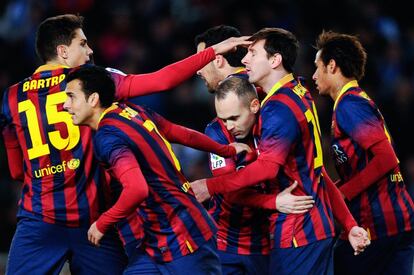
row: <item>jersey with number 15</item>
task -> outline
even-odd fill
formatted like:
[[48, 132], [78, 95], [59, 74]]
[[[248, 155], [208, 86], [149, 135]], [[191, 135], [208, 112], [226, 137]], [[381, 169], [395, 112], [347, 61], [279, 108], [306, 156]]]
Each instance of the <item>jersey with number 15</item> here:
[[[71, 226], [87, 226], [91, 221], [96, 219], [105, 206], [104, 199], [98, 192], [100, 185], [104, 183], [104, 175], [95, 161], [93, 161], [92, 138], [92, 132], [89, 127], [73, 125], [70, 114], [63, 110], [63, 103], [65, 99], [66, 76], [72, 69], [59, 66], [43, 65], [32, 76], [12, 86], [5, 91], [2, 109], [10, 128], [14, 131], [23, 155], [24, 182], [18, 217], [28, 216], [51, 223], [56, 223]], [[117, 84], [117, 97], [127, 96], [127, 76], [114, 70], [110, 71]]]

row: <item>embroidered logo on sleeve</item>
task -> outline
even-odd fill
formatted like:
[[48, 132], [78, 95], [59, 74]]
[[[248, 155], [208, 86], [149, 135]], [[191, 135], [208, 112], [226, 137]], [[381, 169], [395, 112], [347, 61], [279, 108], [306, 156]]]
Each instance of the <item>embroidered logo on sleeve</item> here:
[[212, 170], [213, 170], [227, 166], [224, 158], [215, 154], [210, 154], [210, 159]]

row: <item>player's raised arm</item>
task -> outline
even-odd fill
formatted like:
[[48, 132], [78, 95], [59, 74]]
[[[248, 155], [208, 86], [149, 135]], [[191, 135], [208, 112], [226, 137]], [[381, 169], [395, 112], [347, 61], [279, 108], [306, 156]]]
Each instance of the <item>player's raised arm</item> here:
[[126, 75], [118, 74], [113, 76], [118, 88], [116, 96], [118, 99], [122, 99], [150, 94], [171, 89], [175, 87], [195, 74], [198, 70], [202, 68], [214, 59], [217, 54], [222, 54], [232, 50], [239, 46], [246, 46], [251, 43], [246, 35], [242, 37], [233, 37], [207, 48], [206, 49], [177, 62], [167, 66], [155, 72], [143, 74], [132, 74]]

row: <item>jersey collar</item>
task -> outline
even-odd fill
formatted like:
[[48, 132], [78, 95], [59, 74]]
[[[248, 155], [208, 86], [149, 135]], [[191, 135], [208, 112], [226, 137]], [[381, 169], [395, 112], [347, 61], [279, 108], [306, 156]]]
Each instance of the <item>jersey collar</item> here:
[[45, 64], [40, 66], [36, 69], [35, 73], [42, 72], [40, 71], [53, 70], [63, 68], [69, 68], [68, 66], [57, 64]]
[[283, 86], [287, 83], [293, 80], [294, 78], [292, 73], [286, 75], [275, 84], [274, 85], [271, 89], [267, 95], [263, 100], [261, 103], [261, 106], [263, 106], [268, 99], [274, 94]]
[[350, 81], [342, 87], [342, 88], [339, 94], [334, 103], [334, 105], [333, 109], [335, 110], [340, 98], [341, 98], [343, 94], [351, 88], [359, 87], [357, 80], [353, 80], [351, 81]]
[[100, 116], [98, 122], [98, 126], [100, 122], [105, 115], [109, 112], [116, 109], [117, 108], [118, 108], [117, 102], [114, 102], [111, 106], [105, 109]]

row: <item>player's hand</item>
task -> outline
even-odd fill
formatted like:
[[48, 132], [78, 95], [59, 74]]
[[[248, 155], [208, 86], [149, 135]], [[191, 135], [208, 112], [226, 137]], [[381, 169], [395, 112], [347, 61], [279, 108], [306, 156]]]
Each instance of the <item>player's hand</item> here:
[[297, 214], [304, 213], [308, 211], [313, 207], [314, 201], [312, 196], [297, 196], [290, 193], [299, 185], [296, 180], [292, 185], [285, 189], [277, 195], [276, 200], [276, 209], [280, 212], [288, 214]]
[[201, 203], [205, 201], [211, 197], [211, 195], [209, 194], [206, 182], [206, 179], [199, 179], [201, 180], [197, 180], [190, 183], [192, 189], [195, 195], [197, 200]]
[[247, 144], [234, 142], [232, 143], [228, 144], [236, 149], [236, 154], [238, 154], [244, 151], [248, 152], [249, 154], [252, 151], [250, 147], [251, 146], [245, 145]]
[[354, 255], [358, 255], [364, 251], [366, 247], [370, 245], [370, 242], [367, 231], [363, 229], [364, 228], [357, 226], [353, 226], [348, 235], [348, 239], [350, 243], [354, 250]]
[[243, 36], [241, 37], [232, 37], [225, 40], [221, 42], [211, 46], [214, 50], [215, 54], [223, 54], [229, 51], [236, 50], [237, 46], [248, 46], [253, 42], [246, 40], [250, 38], [250, 36]]
[[99, 246], [99, 243], [101, 239], [104, 235], [105, 234], [101, 233], [97, 228], [96, 223], [95, 221], [90, 227], [88, 231], [88, 239], [90, 242], [96, 246]]

